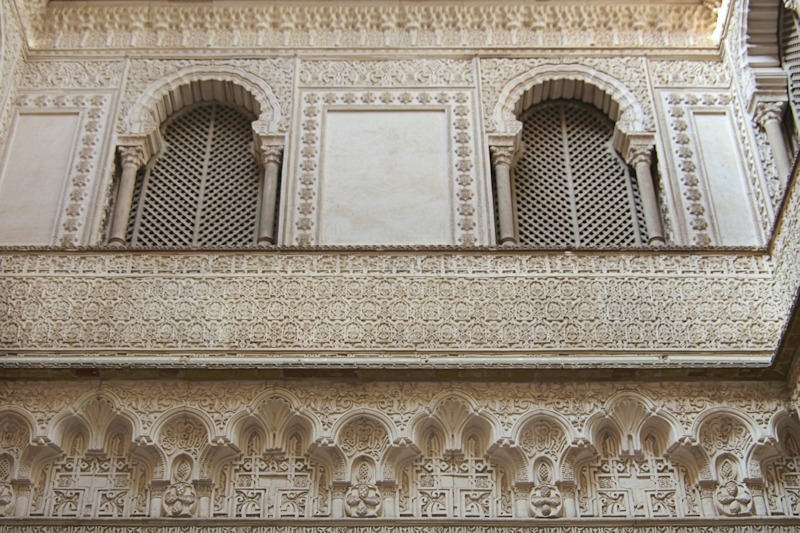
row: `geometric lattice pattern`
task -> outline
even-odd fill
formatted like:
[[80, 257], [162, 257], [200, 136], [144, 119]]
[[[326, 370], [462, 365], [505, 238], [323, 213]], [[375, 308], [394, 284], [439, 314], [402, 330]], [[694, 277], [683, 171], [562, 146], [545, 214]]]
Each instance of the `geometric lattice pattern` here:
[[596, 109], [578, 102], [558, 100], [534, 106], [522, 115], [522, 139], [526, 147], [516, 167], [515, 191], [520, 244], [535, 246], [572, 247], [611, 247], [640, 245], [642, 241], [641, 209], [638, 205], [638, 192], [631, 180], [627, 166], [612, 146], [614, 124]]
[[252, 141], [251, 118], [246, 117], [235, 108], [218, 104], [197, 106], [169, 122], [164, 132], [166, 148], [150, 171], [145, 174], [138, 196], [137, 208], [132, 214], [131, 244], [135, 246], [164, 246], [177, 247], [232, 246], [238, 247], [254, 245], [258, 208], [259, 186], [259, 169], [250, 148]]

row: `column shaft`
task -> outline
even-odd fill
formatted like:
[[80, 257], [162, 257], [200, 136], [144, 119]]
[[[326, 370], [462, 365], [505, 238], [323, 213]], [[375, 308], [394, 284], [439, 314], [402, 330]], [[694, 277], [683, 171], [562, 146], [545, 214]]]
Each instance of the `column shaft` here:
[[647, 235], [647, 245], [660, 246], [665, 244], [665, 240], [661, 218], [650, 168], [652, 160], [652, 146], [644, 146], [640, 145], [631, 147], [628, 154], [628, 160], [634, 167], [644, 216]]
[[120, 148], [120, 154], [122, 162], [122, 172], [113, 213], [112, 224], [108, 243], [113, 246], [124, 246], [126, 242], [127, 232], [138, 170], [143, 162], [143, 155], [141, 149], [130, 147]]
[[511, 180], [511, 172], [512, 149], [503, 147], [492, 147], [491, 150], [494, 162], [499, 226], [499, 244], [516, 244], [518, 240], [515, 225], [512, 195]]
[[777, 119], [766, 121], [764, 126], [770, 146], [771, 146], [775, 160], [778, 176], [782, 186], [785, 186], [791, 171], [791, 167], [780, 123]]
[[275, 223], [279, 175], [283, 145], [265, 144], [260, 145], [261, 160], [263, 167], [261, 205], [257, 231], [257, 244], [262, 245], [276, 244]]

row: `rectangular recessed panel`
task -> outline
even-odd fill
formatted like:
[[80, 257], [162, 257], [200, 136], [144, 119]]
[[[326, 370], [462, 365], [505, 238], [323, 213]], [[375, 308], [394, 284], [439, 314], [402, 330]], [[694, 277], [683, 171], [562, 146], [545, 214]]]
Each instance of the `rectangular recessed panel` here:
[[696, 123], [703, 164], [708, 182], [708, 189], [720, 237], [721, 245], [760, 245], [749, 189], [745, 177], [737, 140], [730, 119], [726, 113], [695, 113], [694, 118]]
[[62, 196], [68, 178], [76, 131], [80, 117], [79, 113], [39, 114], [26, 114], [18, 115], [8, 148], [5, 165], [0, 176], [0, 245], [43, 245], [52, 244], [56, 220], [62, 209]]
[[447, 113], [443, 110], [377, 111], [328, 110], [323, 127], [323, 147], [321, 176], [320, 243], [340, 245], [377, 245], [454, 244], [452, 221], [452, 180], [449, 175], [449, 147]]

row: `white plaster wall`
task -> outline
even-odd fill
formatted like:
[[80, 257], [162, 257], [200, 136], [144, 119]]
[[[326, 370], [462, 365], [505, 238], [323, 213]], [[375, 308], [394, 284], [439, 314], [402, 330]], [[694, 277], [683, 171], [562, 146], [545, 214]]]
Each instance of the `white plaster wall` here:
[[8, 146], [4, 166], [0, 175], [0, 245], [52, 245], [57, 217], [61, 211], [61, 205], [80, 119], [80, 113], [22, 113], [17, 116]]
[[382, 110], [378, 111], [328, 110], [324, 120], [321, 190], [320, 242], [324, 244], [347, 245], [418, 245], [455, 244], [453, 233], [452, 179], [449, 175], [449, 151], [447, 111], [441, 110]]
[[707, 182], [707, 188], [713, 207], [713, 216], [721, 245], [761, 245], [752, 203], [752, 195], [749, 189], [744, 171], [737, 139], [728, 113], [716, 113], [695, 113], [694, 117], [703, 167]]

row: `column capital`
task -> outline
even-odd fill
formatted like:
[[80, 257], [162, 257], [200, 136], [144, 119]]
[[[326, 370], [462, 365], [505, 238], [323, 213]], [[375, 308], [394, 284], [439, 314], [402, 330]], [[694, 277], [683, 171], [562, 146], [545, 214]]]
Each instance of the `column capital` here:
[[257, 152], [261, 163], [266, 166], [268, 164], [273, 163], [278, 165], [281, 163], [284, 146], [282, 145], [265, 142], [260, 145]]
[[505, 165], [510, 167], [513, 163], [516, 151], [513, 147], [507, 146], [490, 146], [490, 152], [492, 159], [494, 165]]
[[625, 158], [627, 163], [632, 166], [636, 167], [641, 164], [651, 165], [653, 160], [653, 145], [647, 144], [634, 144], [629, 147]]
[[755, 107], [753, 117], [756, 122], [761, 128], [765, 129], [770, 122], [780, 122], [783, 115], [783, 111], [785, 106], [785, 102], [759, 102]]
[[133, 165], [137, 167], [137, 168], [143, 166], [146, 162], [145, 152], [141, 146], [118, 146], [117, 149], [122, 166]]
[[793, 12], [796, 16], [800, 16], [800, 0], [784, 0], [783, 4], [786, 9]]

